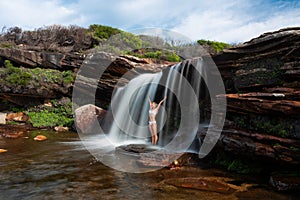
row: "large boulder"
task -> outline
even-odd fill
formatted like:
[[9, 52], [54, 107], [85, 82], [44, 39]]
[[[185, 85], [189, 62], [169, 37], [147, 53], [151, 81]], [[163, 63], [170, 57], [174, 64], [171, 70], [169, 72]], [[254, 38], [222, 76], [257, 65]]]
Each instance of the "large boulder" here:
[[90, 104], [79, 107], [75, 111], [75, 122], [76, 128], [79, 133], [88, 134], [93, 134], [101, 132], [101, 130], [99, 128], [101, 121], [105, 116], [107, 111], [94, 105]]

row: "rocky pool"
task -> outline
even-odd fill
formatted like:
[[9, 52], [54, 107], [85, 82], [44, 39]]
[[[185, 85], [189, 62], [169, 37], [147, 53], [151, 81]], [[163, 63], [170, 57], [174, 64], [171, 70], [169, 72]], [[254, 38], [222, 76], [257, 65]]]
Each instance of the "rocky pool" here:
[[[65, 132], [61, 133], [37, 130], [38, 131], [29, 132], [23, 136], [16, 139], [4, 138], [0, 138], [0, 148], [8, 151], [0, 154], [0, 199], [129, 199], [145, 199], [149, 200], [154, 199], [208, 199], [248, 200], [253, 199], [276, 200], [294, 200], [298, 199], [297, 194], [279, 193], [274, 191], [268, 184], [263, 182], [257, 177], [252, 177], [233, 174], [217, 169], [210, 169], [198, 167], [181, 167], [176, 169], [164, 168], [153, 172], [136, 174], [121, 172], [112, 169], [99, 162], [85, 149], [76, 133]], [[38, 134], [46, 135], [48, 139], [44, 141], [34, 141], [32, 138]]]

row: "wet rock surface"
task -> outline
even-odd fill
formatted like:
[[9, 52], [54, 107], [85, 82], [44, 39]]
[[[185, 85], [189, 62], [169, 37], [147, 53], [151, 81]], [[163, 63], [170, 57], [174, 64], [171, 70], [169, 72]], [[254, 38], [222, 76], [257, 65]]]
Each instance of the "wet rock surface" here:
[[300, 189], [300, 179], [299, 175], [298, 177], [294, 175], [288, 174], [279, 174], [277, 175], [273, 175], [271, 176], [269, 181], [271, 185], [279, 191], [299, 191]]
[[165, 150], [161, 147], [148, 144], [131, 144], [127, 145], [124, 145], [116, 147], [116, 153], [127, 155], [132, 155], [138, 158], [136, 160], [140, 166], [149, 167], [165, 167], [171, 169], [177, 169], [181, 167], [182, 166], [199, 166], [200, 162], [200, 161], [197, 154], [191, 153], [180, 153], [170, 152]]
[[7, 125], [0, 125], [0, 139], [1, 137], [5, 138], [14, 139], [22, 137], [26, 135], [26, 134], [29, 130], [33, 130], [33, 128], [27, 125], [9, 125], [5, 124]]
[[[278, 30], [274, 32], [266, 33], [245, 43], [229, 49], [225, 49], [222, 53], [213, 57], [223, 77], [227, 93], [227, 120], [221, 137], [218, 144], [220, 148], [228, 152], [242, 157], [255, 158], [262, 160], [266, 160], [275, 166], [279, 165], [284, 168], [290, 165], [299, 166], [300, 162], [300, 128], [300, 84], [299, 80], [300, 72], [300, 27], [296, 27]], [[199, 133], [200, 137], [205, 135], [205, 130]]]
[[175, 178], [167, 179], [163, 181], [165, 184], [174, 185], [172, 186], [179, 187], [193, 189], [216, 192], [228, 194], [232, 193], [236, 191], [233, 187], [230, 187], [230, 185], [225, 183], [226, 182], [222, 182], [216, 178], [208, 178], [210, 177], [203, 178], [199, 178], [190, 177], [186, 178]]
[[[99, 195], [103, 199], [160, 199], [164, 200], [173, 199], [218, 199], [233, 200], [240, 199], [293, 200], [299, 199], [297, 195], [289, 193], [278, 193], [273, 191], [265, 185], [258, 182], [257, 177], [251, 176], [242, 176], [215, 169], [202, 169], [198, 167], [180, 167], [179, 169], [173, 170], [166, 168], [147, 173], [126, 173], [114, 170], [98, 161], [84, 148], [77, 134], [61, 133], [37, 130], [28, 134], [30, 135], [41, 134], [48, 136], [49, 140], [41, 142], [23, 138], [16, 140], [5, 139], [0, 141], [1, 150], [6, 148], [7, 152], [1, 154], [0, 159], [0, 173], [3, 185], [0, 189], [0, 199], [14, 199], [21, 198], [42, 199], [51, 199], [55, 198], [60, 199], [99, 199]], [[199, 184], [208, 185], [209, 189], [195, 187]], [[51, 192], [45, 192], [50, 186]], [[227, 188], [233, 188], [228, 192]], [[183, 183], [185, 187], [181, 187]]]

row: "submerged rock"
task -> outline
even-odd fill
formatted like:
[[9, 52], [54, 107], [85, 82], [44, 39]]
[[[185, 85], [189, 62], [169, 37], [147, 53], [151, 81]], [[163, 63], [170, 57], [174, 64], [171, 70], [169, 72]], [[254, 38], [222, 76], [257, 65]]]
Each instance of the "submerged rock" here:
[[128, 145], [124, 145], [116, 147], [116, 153], [134, 156], [138, 158], [137, 161], [138, 164], [145, 167], [165, 167], [171, 169], [178, 169], [183, 166], [197, 166], [200, 164], [199, 159], [197, 154], [189, 153], [183, 153], [169, 152], [162, 149], [164, 148], [157, 146], [153, 146], [149, 144], [130, 144]]
[[116, 147], [116, 151], [122, 153], [122, 152], [133, 153], [138, 153], [136, 154], [144, 153], [148, 153], [153, 152], [158, 149], [152, 148], [152, 146], [144, 144], [130, 144], [128, 145], [124, 145]]
[[42, 141], [47, 140], [47, 137], [43, 135], [36, 135], [38, 136], [34, 137], [34, 140], [37, 141]]
[[31, 129], [32, 128], [26, 125], [11, 125], [7, 124], [5, 125], [1, 125], [0, 128], [0, 136], [5, 137], [3, 138], [15, 139], [24, 136], [27, 132], [27, 131]]
[[226, 183], [216, 179], [217, 178], [212, 178], [208, 177], [202, 178], [196, 177], [198, 178], [192, 177], [188, 177], [184, 178], [173, 178], [164, 180], [164, 183], [178, 187], [193, 189], [208, 191], [217, 192], [221, 193], [228, 194], [235, 192], [236, 190], [228, 184]]
[[0, 149], [0, 153], [3, 153], [8, 151], [5, 149]]
[[69, 130], [69, 129], [70, 128], [61, 126], [57, 126], [53, 128], [55, 129], [54, 130], [58, 132], [70, 131]]

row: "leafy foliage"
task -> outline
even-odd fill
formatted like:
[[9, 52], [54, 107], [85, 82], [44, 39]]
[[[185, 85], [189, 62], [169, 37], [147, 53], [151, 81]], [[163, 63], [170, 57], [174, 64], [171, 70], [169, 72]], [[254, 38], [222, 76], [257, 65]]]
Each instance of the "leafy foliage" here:
[[74, 123], [72, 109], [72, 105], [70, 99], [66, 98], [64, 98], [60, 100], [53, 100], [51, 101], [52, 105], [52, 107], [43, 106], [39, 106], [28, 109], [28, 114], [30, 118], [30, 121], [34, 127], [47, 127], [62, 126], [66, 126], [70, 127]]
[[67, 85], [73, 83], [74, 81], [74, 75], [72, 71], [65, 71], [61, 72], [57, 70], [47, 69], [36, 68], [34, 69], [20, 68], [13, 66], [13, 65], [9, 60], [5, 60], [5, 64], [6, 68], [2, 71], [0, 71], [0, 76], [4, 79], [5, 83], [10, 85], [17, 86], [19, 85], [24, 86], [30, 85], [37, 86], [37, 84], [42, 83], [54, 83], [63, 85]]
[[119, 33], [120, 34], [114, 35], [104, 42], [99, 44], [99, 45], [98, 49], [104, 51], [113, 53], [120, 54], [124, 53], [124, 50], [127, 49], [138, 49], [142, 48], [142, 44], [143, 44], [142, 40], [137, 36], [131, 33], [122, 31]]
[[206, 45], [210, 46], [218, 53], [224, 49], [227, 48], [231, 47], [231, 45], [226, 43], [214, 41], [207, 40], [201, 39], [202, 40], [198, 40], [197, 43], [201, 45]]
[[214, 162], [217, 165], [219, 165], [226, 168], [229, 171], [238, 172], [236, 173], [245, 174], [257, 174], [262, 172], [263, 171], [263, 167], [260, 163], [249, 160], [233, 157], [223, 152], [218, 152], [218, 153]]
[[181, 60], [181, 59], [176, 53], [172, 52], [168, 52], [166, 53], [167, 61], [176, 62], [180, 62]]
[[160, 50], [154, 49], [148, 48], [150, 49], [144, 48], [141, 49], [133, 51], [127, 51], [126, 54], [135, 56], [141, 58], [149, 58], [163, 60], [173, 62], [180, 62], [181, 60], [181, 59], [175, 52], [166, 50]]
[[6, 71], [5, 69], [4, 73], [7, 75], [5, 79], [7, 82], [15, 86], [19, 85], [23, 85], [23, 86], [27, 85], [28, 81], [32, 78], [32, 75], [25, 70], [27, 69], [21, 69], [13, 66], [13, 65], [9, 60], [5, 60]]
[[121, 33], [122, 31], [116, 28], [115, 28], [108, 26], [101, 25], [95, 24], [89, 26], [89, 31], [92, 32], [93, 37], [99, 40], [106, 39], [107, 39], [114, 35]]
[[279, 136], [282, 137], [290, 137], [294, 135], [294, 128], [291, 122], [287, 121], [283, 121], [279, 119], [275, 118], [270, 118], [259, 116], [251, 115], [247, 115], [249, 116], [237, 116], [233, 118], [233, 120], [236, 126], [247, 129], [253, 131], [261, 132]]

